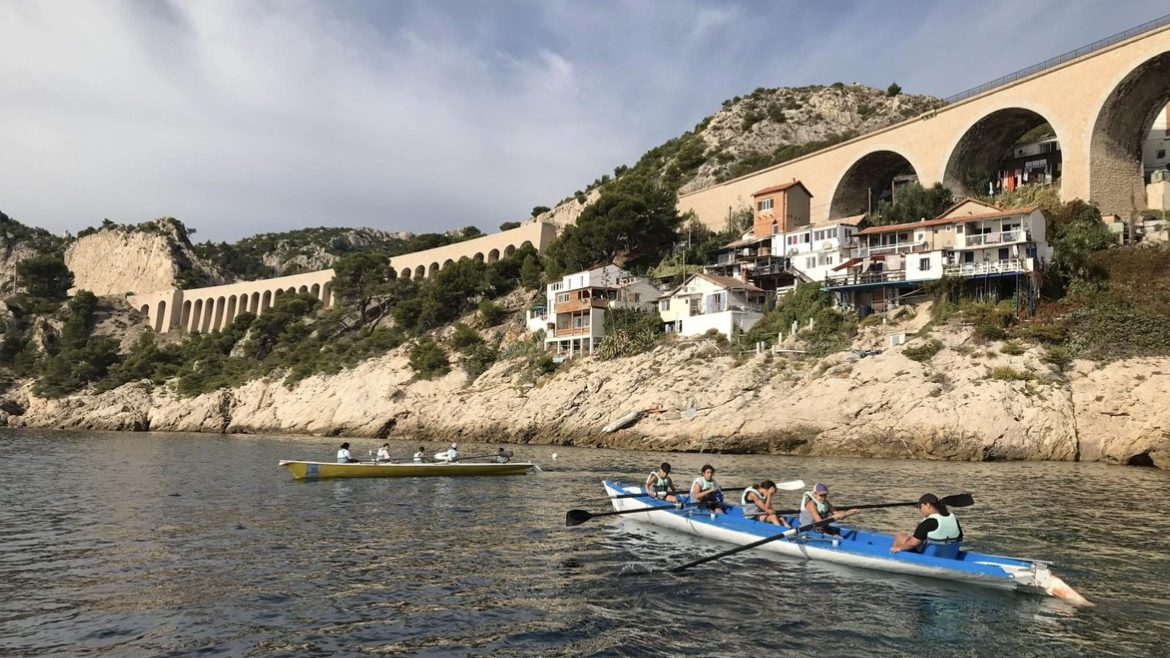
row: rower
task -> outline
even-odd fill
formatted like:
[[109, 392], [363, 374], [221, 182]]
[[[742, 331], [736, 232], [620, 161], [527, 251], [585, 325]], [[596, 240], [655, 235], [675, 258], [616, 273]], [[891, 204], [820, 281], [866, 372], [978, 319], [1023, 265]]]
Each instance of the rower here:
[[912, 533], [897, 533], [889, 553], [905, 551], [923, 552], [928, 545], [937, 545], [949, 547], [938, 552], [957, 555], [957, 544], [963, 540], [963, 532], [956, 516], [948, 511], [946, 507], [935, 495], [928, 493], [920, 497], [918, 504], [919, 512], [924, 518]]
[[380, 447], [377, 453], [376, 458], [377, 462], [387, 462], [391, 461], [389, 450], [389, 443], [384, 443], [382, 447]]
[[499, 464], [507, 464], [510, 460], [510, 454], [506, 453], [504, 448], [500, 447], [496, 456], [496, 462]]
[[676, 495], [677, 491], [670, 477], [671, 465], [664, 461], [657, 470], [650, 473], [644, 484], [645, 490], [656, 498], [673, 503], [677, 503], [678, 499]]
[[426, 455], [424, 446], [419, 446], [417, 452], [413, 456], [413, 462], [417, 464], [426, 463]]
[[459, 454], [457, 448], [457, 443], [452, 443], [450, 447], [447, 452], [446, 459], [448, 462], [453, 463], [457, 461], [459, 457]]
[[[857, 513], [857, 509], [843, 512], [838, 511], [828, 500], [829, 492], [827, 485], [823, 483], [816, 483], [812, 491], [807, 491], [802, 495], [800, 508], [799, 525], [805, 526], [821, 522], [829, 518], [840, 520]], [[820, 533], [832, 535], [839, 534], [837, 530], [828, 525], [818, 527]]]
[[691, 501], [699, 506], [710, 510], [714, 513], [726, 513], [726, 506], [723, 502], [722, 488], [714, 478], [715, 469], [712, 465], [706, 464], [701, 467], [701, 476], [693, 481], [690, 494]]
[[772, 498], [778, 489], [772, 480], [765, 480], [757, 484], [746, 487], [741, 497], [741, 501], [743, 516], [746, 518], [768, 523], [790, 527], [787, 521], [776, 514], [772, 505]]
[[353, 458], [349, 450], [350, 445], [347, 441], [341, 444], [341, 446], [337, 453], [337, 463], [358, 463], [359, 460]]

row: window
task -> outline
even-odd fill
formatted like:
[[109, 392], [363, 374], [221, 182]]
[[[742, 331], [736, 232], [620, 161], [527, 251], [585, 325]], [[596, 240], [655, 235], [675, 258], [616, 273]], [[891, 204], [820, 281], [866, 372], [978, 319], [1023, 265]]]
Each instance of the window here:
[[758, 202], [758, 210], [761, 212], [772, 210], [774, 206], [774, 201], [771, 197]]
[[930, 258], [920, 258], [919, 263], [919, 270], [924, 272], [930, 270], [931, 265]]
[[966, 251], [963, 255], [963, 263], [974, 263], [974, 252], [970, 251]]
[[641, 299], [640, 293], [634, 293], [633, 296], [633, 301], [636, 303], [640, 303]]
[[556, 303], [567, 303], [569, 300], [569, 293], [566, 292], [562, 293], [558, 293], [556, 297]]
[[815, 257], [811, 257], [806, 259], [806, 267], [808, 268], [812, 268], [816, 267], [816, 259]]
[[1159, 159], [1164, 159], [1166, 156], [1166, 151], [1165, 149], [1161, 149], [1157, 151], [1156, 158]]
[[1010, 256], [1009, 249], [1005, 247], [998, 249], [998, 259], [1002, 261], [1003, 260], [1007, 260]]
[[827, 260], [827, 265], [833, 265], [834, 263], [834, 256], [830, 255], [826, 260]]
[[660, 301], [659, 304], [659, 311], [666, 312], [670, 310], [670, 299], [668, 298]]

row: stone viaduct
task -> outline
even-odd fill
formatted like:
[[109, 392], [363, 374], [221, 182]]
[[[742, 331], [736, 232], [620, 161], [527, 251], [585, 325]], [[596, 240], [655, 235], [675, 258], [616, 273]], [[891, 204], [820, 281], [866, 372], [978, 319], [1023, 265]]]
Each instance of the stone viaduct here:
[[1053, 127], [1062, 150], [1062, 199], [1084, 198], [1097, 202], [1103, 213], [1127, 217], [1146, 206], [1141, 157], [1143, 141], [1158, 111], [1170, 101], [1170, 15], [952, 97], [944, 107], [872, 133], [743, 177], [679, 197], [679, 212], [693, 211], [709, 228], [724, 229], [729, 212], [751, 207], [753, 192], [797, 179], [813, 193], [811, 218], [814, 222], [866, 212], [869, 190], [887, 189], [895, 175], [914, 173], [925, 187], [941, 182], [958, 194], [986, 193], [987, 181], [1008, 149], [1028, 131], [1047, 122]]
[[[128, 302], [147, 316], [150, 325], [159, 333], [174, 331], [218, 331], [230, 325], [242, 313], [262, 315], [281, 294], [310, 293], [327, 307], [334, 303], [331, 288], [333, 269], [319, 271], [267, 279], [185, 290], [173, 289], [130, 295]], [[390, 265], [398, 277], [422, 280], [459, 260], [469, 258], [491, 263], [510, 255], [525, 244], [530, 244], [538, 251], [543, 251], [556, 235], [556, 227], [546, 222], [530, 221], [517, 228], [453, 244], [390, 258]]]

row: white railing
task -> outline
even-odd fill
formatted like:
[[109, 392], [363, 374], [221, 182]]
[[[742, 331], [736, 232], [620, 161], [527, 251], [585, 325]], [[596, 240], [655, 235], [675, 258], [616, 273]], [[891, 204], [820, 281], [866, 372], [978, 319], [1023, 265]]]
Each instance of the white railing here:
[[1030, 241], [1031, 237], [1028, 231], [1020, 229], [1015, 230], [972, 235], [967, 235], [959, 237], [956, 241], [956, 248], [967, 248], [1003, 244], [1007, 244]]
[[909, 253], [922, 252], [927, 250], [927, 244], [924, 242], [908, 242], [891, 245], [885, 245], [873, 247], [857, 247], [850, 250], [850, 257], [855, 258], [862, 258], [879, 255], [905, 254]]
[[947, 276], [977, 276], [981, 275], [1020, 272], [1026, 272], [1030, 271], [1028, 259], [1015, 258], [981, 263], [967, 263], [945, 266], [944, 271]]

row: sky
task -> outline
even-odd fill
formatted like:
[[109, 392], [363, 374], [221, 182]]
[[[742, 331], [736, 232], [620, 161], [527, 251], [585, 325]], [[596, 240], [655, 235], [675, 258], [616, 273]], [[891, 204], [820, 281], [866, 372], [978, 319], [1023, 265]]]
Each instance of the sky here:
[[194, 240], [232, 241], [258, 233], [314, 226], [361, 226], [426, 233], [471, 225], [493, 233], [501, 222], [525, 219], [535, 205], [551, 205], [718, 111], [722, 100], [763, 87], [859, 82], [881, 88], [896, 80], [906, 92], [947, 96], [1169, 13], [1165, 0], [1009, 0], [914, 2], [701, 2], [697, 0], [563, 1], [329, 0], [3, 1], [0, 13], [0, 210], [27, 224], [72, 233], [108, 218], [124, 224], [170, 215], [199, 230]]

